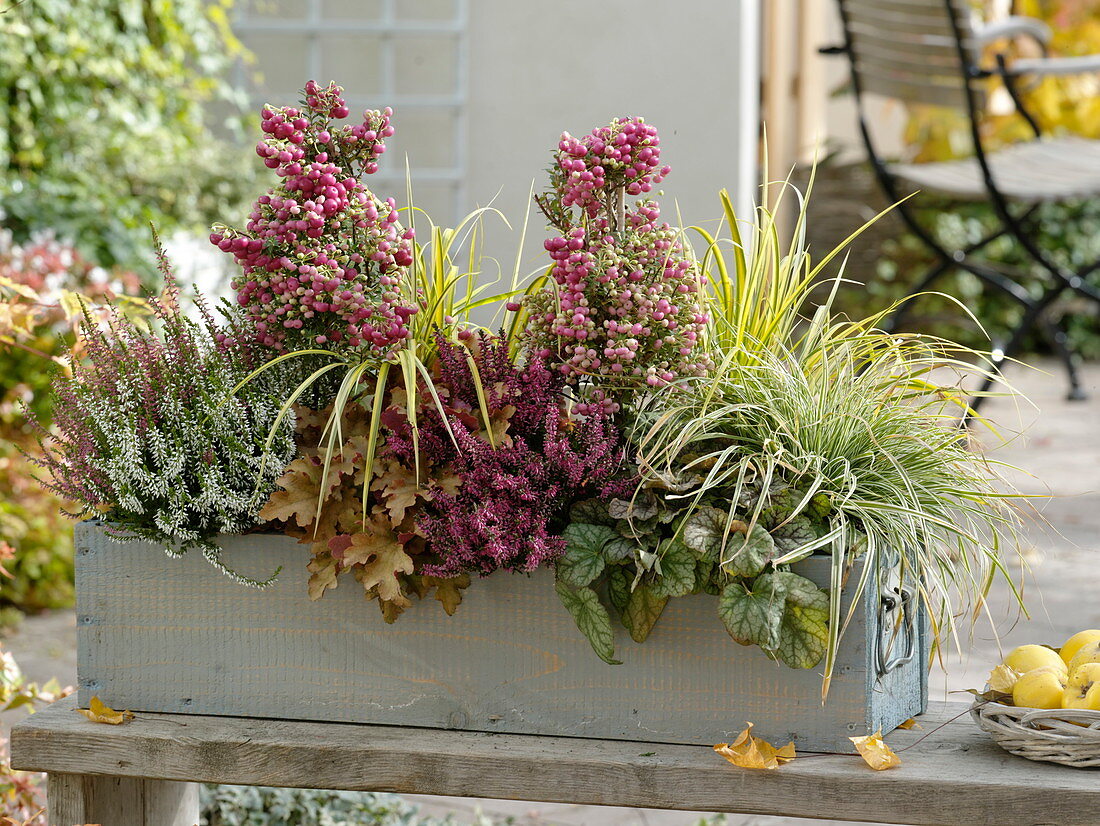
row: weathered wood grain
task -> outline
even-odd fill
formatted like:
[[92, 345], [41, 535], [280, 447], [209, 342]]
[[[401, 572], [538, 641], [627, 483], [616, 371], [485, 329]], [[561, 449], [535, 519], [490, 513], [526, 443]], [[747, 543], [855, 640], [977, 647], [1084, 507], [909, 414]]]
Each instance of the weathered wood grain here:
[[[769, 660], [759, 649], [735, 645], [717, 617], [715, 597], [704, 595], [672, 600], [646, 643], [636, 645], [620, 626], [616, 641], [623, 665], [609, 666], [597, 658], [556, 596], [550, 571], [542, 569], [530, 577], [500, 573], [474, 583], [452, 618], [432, 599], [415, 604], [390, 626], [351, 580], [315, 603], [307, 597], [306, 549], [286, 537], [265, 535], [226, 538], [224, 559], [233, 569], [263, 578], [282, 565], [280, 580], [266, 592], [247, 588], [218, 573], [197, 553], [170, 560], [156, 544], [111, 542], [99, 528], [85, 523], [77, 531], [78, 696], [85, 707], [94, 694], [113, 707], [135, 710], [422, 726], [438, 728], [692, 743], [730, 737], [752, 720], [765, 737], [795, 740], [802, 749], [851, 750], [848, 736], [891, 728], [922, 710], [926, 692], [926, 646], [910, 662], [879, 679], [872, 663], [878, 628], [859, 610], [844, 639], [826, 707], [821, 708], [821, 669], [793, 670]], [[801, 563], [803, 574], [827, 584], [828, 558], [814, 558]], [[867, 607], [874, 606], [878, 590], [867, 589]]]
[[[920, 720], [923, 730], [896, 731], [886, 739], [901, 755], [900, 768], [875, 773], [854, 756], [826, 755], [797, 760], [774, 772], [752, 772], [731, 767], [707, 745], [690, 746], [574, 738], [534, 737], [407, 728], [180, 715], [139, 714], [134, 721], [119, 728], [94, 724], [74, 712], [71, 697], [25, 720], [12, 731], [13, 765], [20, 769], [177, 780], [482, 797], [687, 810], [748, 813], [935, 826], [1096, 826], [1100, 809], [1100, 773], [1026, 761], [1003, 752], [970, 722], [963, 704], [937, 704]], [[962, 715], [937, 731], [939, 724]]]
[[94, 776], [65, 773], [49, 773], [47, 786], [48, 823], [52, 826], [81, 826], [92, 823], [108, 826], [197, 826], [199, 821], [199, 798], [197, 784], [117, 776]]

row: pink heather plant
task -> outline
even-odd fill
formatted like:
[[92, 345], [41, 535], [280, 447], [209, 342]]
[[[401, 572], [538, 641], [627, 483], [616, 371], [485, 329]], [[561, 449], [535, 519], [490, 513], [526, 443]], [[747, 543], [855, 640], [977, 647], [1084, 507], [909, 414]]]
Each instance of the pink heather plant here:
[[641, 118], [615, 120], [608, 126], [595, 129], [583, 139], [576, 138], [564, 131], [559, 142], [555, 178], [561, 178], [561, 202], [564, 207], [576, 206], [584, 210], [590, 218], [595, 218], [608, 194], [624, 188], [627, 195], [636, 196], [648, 192], [670, 172], [670, 166], [659, 166], [660, 142], [656, 128], [643, 122]]
[[332, 344], [386, 351], [409, 336], [407, 321], [418, 309], [401, 304], [400, 285], [413, 256], [413, 230], [401, 227], [394, 199], [379, 200], [359, 179], [376, 171], [388, 137], [393, 136], [392, 109], [364, 111], [362, 123], [335, 126], [332, 121], [350, 114], [336, 83], [323, 88], [312, 80], [306, 84], [303, 108], [263, 108], [261, 126], [266, 137], [257, 144], [256, 152], [283, 181], [256, 201], [244, 231], [216, 226], [209, 240], [239, 261], [244, 273], [232, 281], [239, 302], [251, 319], [260, 343], [283, 350]]
[[579, 140], [564, 132], [551, 174], [552, 190], [537, 201], [560, 234], [544, 242], [554, 264], [551, 273], [555, 284], [525, 299], [529, 312], [525, 346], [530, 357], [552, 361], [574, 386], [587, 377], [591, 391], [580, 412], [591, 412], [596, 404], [613, 413], [619, 409], [618, 395], [642, 387], [661, 387], [681, 377], [702, 375], [711, 367], [705, 355], [697, 355], [695, 347], [708, 319], [699, 301], [703, 283], [695, 261], [684, 250], [677, 230], [659, 220], [661, 211], [654, 200], [639, 200], [629, 209], [624, 196], [649, 192], [670, 170], [660, 165], [659, 141], [655, 128], [638, 119], [619, 119]]
[[[491, 418], [504, 417], [508, 425], [494, 448], [482, 435], [474, 379], [464, 347], [439, 337], [436, 388], [446, 400], [448, 421], [457, 443], [456, 449], [437, 410], [428, 404], [421, 412], [418, 431], [420, 450], [462, 482], [453, 494], [436, 488], [416, 523], [437, 562], [424, 567], [422, 573], [446, 578], [470, 571], [485, 575], [499, 568], [525, 572], [554, 561], [564, 550], [562, 518], [574, 501], [599, 495], [617, 496], [634, 487], [634, 481], [612, 481], [621, 468], [624, 454], [617, 429], [601, 411], [587, 418], [568, 418], [563, 411], [564, 378], [536, 360], [520, 368], [511, 362], [506, 342], [482, 336], [477, 342], [475, 359]], [[415, 451], [406, 417], [387, 417], [386, 451], [411, 468]]]

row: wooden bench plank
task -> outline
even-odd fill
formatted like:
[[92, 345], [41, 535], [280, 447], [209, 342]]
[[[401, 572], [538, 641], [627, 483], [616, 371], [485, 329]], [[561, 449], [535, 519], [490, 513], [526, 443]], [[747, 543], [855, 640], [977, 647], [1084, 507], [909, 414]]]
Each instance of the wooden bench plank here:
[[47, 788], [48, 822], [53, 826], [93, 823], [114, 826], [196, 826], [200, 811], [198, 784], [113, 776], [97, 776], [51, 773], [48, 777]]
[[[771, 814], [935, 826], [996, 826], [1094, 823], [1100, 808], [1100, 776], [1094, 772], [1031, 762], [1002, 752], [964, 715], [902, 754], [902, 767], [879, 774], [851, 756], [816, 756], [790, 764], [775, 772], [751, 772], [730, 766], [707, 746], [678, 746], [636, 742], [523, 736], [347, 724], [324, 724], [242, 718], [143, 714], [127, 725], [115, 727], [92, 723], [72, 711], [75, 702], [68, 698], [16, 725], [12, 737], [12, 765], [28, 770], [172, 780], [498, 798], [701, 811]], [[940, 703], [921, 718], [922, 730], [894, 732], [887, 740], [898, 751], [965, 709], [965, 705]]]

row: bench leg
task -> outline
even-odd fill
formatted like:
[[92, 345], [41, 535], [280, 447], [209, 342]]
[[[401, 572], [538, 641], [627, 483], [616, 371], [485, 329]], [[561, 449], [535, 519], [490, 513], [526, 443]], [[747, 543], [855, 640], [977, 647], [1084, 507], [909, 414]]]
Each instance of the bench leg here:
[[102, 776], [49, 773], [47, 785], [48, 826], [82, 826], [86, 824], [100, 824], [112, 826], [197, 826], [199, 819], [199, 802], [198, 785], [194, 783]]

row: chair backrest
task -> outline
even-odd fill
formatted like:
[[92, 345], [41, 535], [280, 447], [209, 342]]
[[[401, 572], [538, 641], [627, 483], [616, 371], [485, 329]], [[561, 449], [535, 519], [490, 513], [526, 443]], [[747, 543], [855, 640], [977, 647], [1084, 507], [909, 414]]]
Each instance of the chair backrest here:
[[967, 68], [960, 58], [956, 22], [967, 55], [975, 55], [967, 0], [838, 0], [851, 55], [853, 69], [862, 91], [886, 96], [910, 102], [965, 108], [968, 104], [968, 85]]

